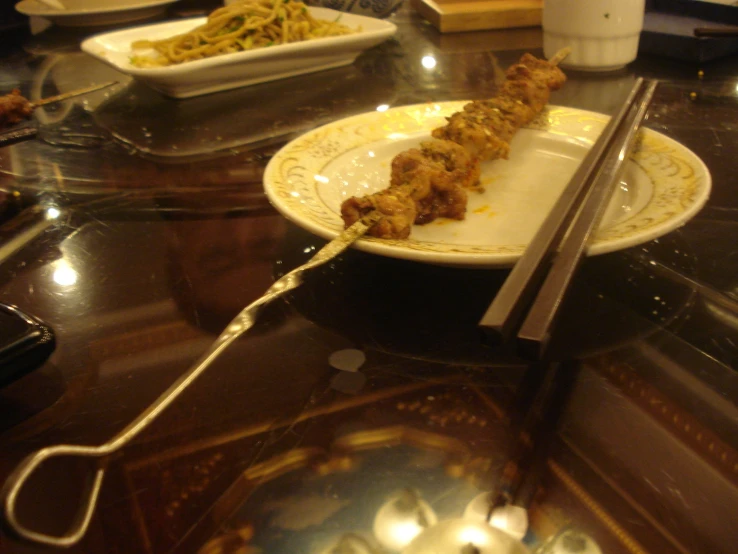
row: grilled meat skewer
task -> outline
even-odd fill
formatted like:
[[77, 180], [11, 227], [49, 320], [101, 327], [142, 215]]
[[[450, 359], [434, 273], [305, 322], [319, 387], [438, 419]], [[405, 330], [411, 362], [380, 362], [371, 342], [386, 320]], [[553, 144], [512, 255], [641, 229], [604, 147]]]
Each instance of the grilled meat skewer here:
[[4, 127], [13, 125], [29, 118], [30, 118], [35, 108], [93, 92], [115, 85], [117, 81], [91, 86], [64, 93], [34, 102], [32, 102], [22, 96], [19, 89], [13, 89], [10, 94], [0, 95], [0, 130]]
[[567, 78], [557, 66], [561, 58], [558, 54], [551, 61], [541, 60], [525, 53], [518, 62], [507, 70], [506, 79], [495, 98], [471, 102], [447, 119], [448, 123], [432, 132], [433, 140], [422, 143], [420, 149], [411, 149], [396, 156], [393, 161], [389, 188], [371, 195], [347, 199], [341, 206], [341, 215], [347, 227], [367, 213], [378, 209], [384, 216], [368, 233], [380, 238], [408, 238], [413, 224], [425, 224], [439, 217], [461, 220], [466, 216], [467, 190], [478, 186], [480, 161], [508, 157], [510, 141], [516, 131], [537, 116], [548, 103], [551, 91], [561, 87]]

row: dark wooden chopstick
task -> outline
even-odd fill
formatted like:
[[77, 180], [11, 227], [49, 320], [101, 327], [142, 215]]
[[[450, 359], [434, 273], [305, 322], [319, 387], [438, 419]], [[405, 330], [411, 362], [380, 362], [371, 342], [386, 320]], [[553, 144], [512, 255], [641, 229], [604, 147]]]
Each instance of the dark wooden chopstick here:
[[656, 87], [656, 82], [645, 83], [642, 79], [638, 79], [620, 110], [611, 119], [546, 218], [523, 255], [513, 269], [480, 322], [480, 326], [507, 341], [519, 328], [518, 337], [522, 344], [530, 349], [534, 357], [541, 357], [548, 343], [550, 329], [573, 276], [581, 260], [589, 239], [600, 220], [611, 192], [622, 171]]
[[563, 237], [563, 233], [574, 216], [574, 210], [580, 200], [589, 178], [595, 173], [597, 163], [608, 147], [617, 129], [624, 119], [642, 87], [644, 79], [638, 79], [620, 110], [614, 115], [584, 159], [569, 183], [540, 227], [524, 254], [514, 267], [481, 321], [480, 325], [495, 332], [506, 340], [516, 331], [524, 310], [528, 308], [528, 301], [532, 290], [536, 287], [547, 270], [546, 264], [553, 256], [553, 249]]
[[702, 38], [717, 38], [738, 37], [738, 26], [730, 27], [726, 26], [720, 27], [697, 27], [693, 29], [694, 36]]
[[38, 134], [38, 130], [33, 127], [24, 127], [22, 128], [8, 131], [0, 133], [0, 147], [4, 147], [34, 138]]
[[573, 360], [562, 362], [545, 363], [544, 382], [540, 383], [533, 402], [517, 434], [518, 438], [502, 472], [501, 478], [490, 498], [487, 517], [488, 521], [496, 508], [510, 504], [528, 509], [537, 491], [548, 460], [548, 455], [573, 385], [580, 368], [580, 362]]
[[619, 130], [612, 147], [607, 153], [575, 219], [559, 249], [557, 256], [520, 329], [518, 337], [524, 346], [530, 347], [536, 356], [540, 356], [547, 345], [554, 320], [568, 290], [574, 275], [583, 257], [590, 240], [599, 224], [614, 190], [624, 171], [627, 160], [635, 144], [638, 130], [644, 118], [657, 86], [657, 82], [650, 82], [646, 87], [640, 100]]

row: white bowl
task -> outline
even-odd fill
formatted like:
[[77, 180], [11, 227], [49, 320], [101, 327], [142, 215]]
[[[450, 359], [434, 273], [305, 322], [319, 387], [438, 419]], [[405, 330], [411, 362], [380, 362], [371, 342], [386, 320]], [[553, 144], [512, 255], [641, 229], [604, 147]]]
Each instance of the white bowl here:
[[644, 18], [644, 0], [545, 0], [542, 17], [544, 54], [549, 58], [560, 50], [567, 47], [571, 48], [570, 55], [560, 64], [566, 68], [596, 71], [608, 71], [622, 68], [637, 57], [639, 40]]

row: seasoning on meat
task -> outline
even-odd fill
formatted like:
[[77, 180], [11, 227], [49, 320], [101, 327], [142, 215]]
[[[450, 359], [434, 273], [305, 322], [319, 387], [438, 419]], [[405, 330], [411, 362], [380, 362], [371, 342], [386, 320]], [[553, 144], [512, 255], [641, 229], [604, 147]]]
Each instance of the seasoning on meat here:
[[516, 131], [536, 117], [548, 103], [551, 91], [561, 87], [567, 78], [556, 65], [561, 58], [557, 56], [550, 61], [538, 59], [527, 53], [518, 62], [507, 70], [506, 79], [496, 97], [487, 100], [473, 101], [447, 119], [448, 124], [432, 131], [433, 140], [422, 143], [420, 149], [411, 149], [396, 156], [392, 162], [390, 187], [369, 196], [350, 198], [341, 205], [341, 215], [346, 227], [373, 210], [379, 210], [384, 216], [368, 233], [380, 238], [408, 238], [413, 224], [425, 224], [439, 217], [461, 220], [466, 216], [467, 190], [479, 185], [480, 161], [509, 157], [509, 143]]
[[25, 98], [21, 95], [19, 89], [13, 89], [11, 93], [0, 97], [0, 128], [18, 123], [21, 121], [30, 117], [33, 111], [33, 105]]

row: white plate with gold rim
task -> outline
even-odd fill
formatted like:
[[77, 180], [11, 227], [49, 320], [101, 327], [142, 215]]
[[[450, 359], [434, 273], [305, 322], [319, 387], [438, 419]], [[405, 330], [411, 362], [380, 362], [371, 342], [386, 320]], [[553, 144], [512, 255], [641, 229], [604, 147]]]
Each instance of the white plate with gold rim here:
[[[485, 192], [470, 193], [465, 221], [439, 220], [426, 225], [413, 227], [410, 239], [386, 240], [364, 237], [354, 247], [367, 252], [426, 263], [472, 267], [502, 267], [512, 265], [521, 255], [541, 222], [608, 121], [608, 116], [571, 108], [551, 106], [529, 125], [519, 131], [513, 139], [509, 159], [483, 162], [481, 181]], [[265, 190], [271, 202], [284, 216], [309, 231], [330, 240], [341, 232], [340, 206], [344, 199], [377, 191], [388, 186], [391, 160], [395, 155], [427, 139], [431, 130], [446, 123], [444, 118], [461, 109], [466, 102], [446, 102], [406, 106], [349, 117], [320, 127], [290, 142], [271, 159], [264, 174]], [[681, 226], [700, 210], [709, 196], [712, 181], [705, 165], [690, 149], [651, 129], [644, 129], [638, 148], [629, 161], [619, 187], [615, 191], [588, 253], [592, 255], [612, 252], [652, 240]]]

